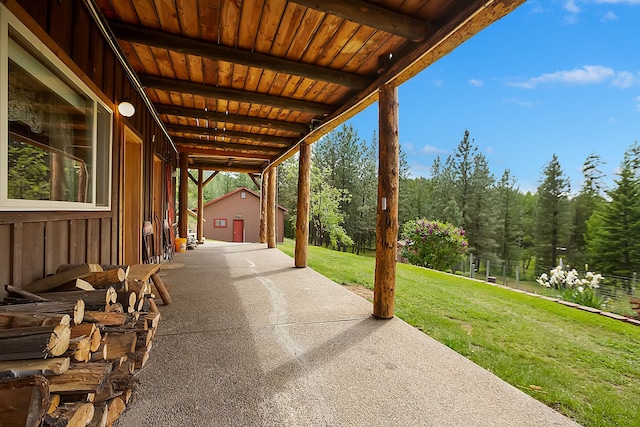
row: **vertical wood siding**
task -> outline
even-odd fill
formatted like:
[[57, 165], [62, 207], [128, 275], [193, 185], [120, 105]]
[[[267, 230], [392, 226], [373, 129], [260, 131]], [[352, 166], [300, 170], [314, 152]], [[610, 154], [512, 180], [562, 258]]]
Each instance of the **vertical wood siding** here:
[[[19, 286], [55, 272], [58, 266], [65, 263], [117, 263], [119, 253], [119, 205], [121, 136], [124, 124], [133, 129], [142, 137], [144, 148], [144, 163], [143, 168], [144, 192], [141, 196], [144, 204], [143, 219], [153, 221], [152, 203], [153, 199], [152, 189], [153, 157], [154, 153], [166, 163], [176, 165], [176, 157], [168, 140], [156, 123], [139, 95], [128, 79], [124, 70], [83, 3], [77, 0], [17, 0], [17, 4], [29, 15], [32, 21], [24, 23], [29, 27], [35, 23], [45, 31], [55, 44], [67, 54], [71, 59], [114, 105], [122, 99], [127, 99], [136, 106], [136, 114], [130, 119], [122, 118], [114, 114], [112, 174], [112, 210], [104, 212], [0, 212], [0, 253], [4, 254], [0, 259], [0, 298], [4, 297], [4, 283]], [[160, 229], [156, 228], [156, 248], [160, 249], [161, 237]]]

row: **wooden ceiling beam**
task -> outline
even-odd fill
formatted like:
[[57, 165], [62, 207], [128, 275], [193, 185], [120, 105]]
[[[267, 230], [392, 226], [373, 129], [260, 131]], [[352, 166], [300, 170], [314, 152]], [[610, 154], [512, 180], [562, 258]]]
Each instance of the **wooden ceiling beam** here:
[[222, 122], [240, 125], [252, 126], [284, 131], [296, 132], [302, 134], [308, 133], [310, 129], [308, 124], [273, 120], [263, 118], [221, 113], [213, 111], [207, 111], [199, 109], [181, 107], [162, 104], [155, 104], [156, 111], [160, 114], [164, 114], [191, 118], [204, 119], [212, 121]]
[[252, 152], [268, 154], [276, 154], [281, 152], [282, 150], [275, 147], [268, 147], [245, 144], [231, 143], [215, 141], [207, 141], [189, 138], [185, 138], [173, 137], [172, 139], [177, 146], [186, 147], [180, 151], [188, 152], [188, 148], [217, 149]]
[[365, 1], [359, 0], [291, 0], [295, 3], [354, 22], [417, 42], [422, 42], [431, 34], [438, 30], [426, 22], [408, 15], [393, 11]]
[[299, 140], [295, 138], [287, 138], [262, 134], [226, 130], [194, 126], [189, 126], [165, 124], [166, 129], [170, 132], [174, 132], [189, 133], [197, 135], [205, 135], [232, 138], [241, 138], [257, 142], [266, 143], [279, 147], [287, 147], [295, 144]]
[[176, 144], [178, 151], [182, 153], [194, 155], [200, 155], [220, 157], [241, 158], [250, 159], [269, 160], [275, 156], [264, 153], [247, 153], [216, 148], [196, 147], [187, 146], [180, 144]]
[[187, 81], [173, 79], [150, 75], [139, 75], [142, 86], [163, 90], [186, 93], [208, 97], [233, 101], [266, 105], [293, 111], [297, 111], [325, 115], [332, 113], [336, 108], [336, 106], [289, 98], [229, 88], [215, 87]]
[[117, 38], [123, 40], [178, 52], [231, 63], [235, 63], [285, 74], [294, 75], [341, 85], [356, 89], [361, 89], [367, 86], [372, 79], [364, 76], [263, 54], [231, 48], [217, 44], [175, 35], [161, 31], [149, 29], [114, 21], [109, 21], [109, 25]]
[[190, 168], [223, 172], [253, 173], [261, 173], [263, 167], [259, 166], [254, 167], [241, 165], [233, 166], [227, 166], [226, 163], [195, 162], [189, 165]]

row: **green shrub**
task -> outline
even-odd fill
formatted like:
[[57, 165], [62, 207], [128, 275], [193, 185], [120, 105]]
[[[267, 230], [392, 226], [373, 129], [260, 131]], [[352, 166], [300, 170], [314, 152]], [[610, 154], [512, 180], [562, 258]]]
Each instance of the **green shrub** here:
[[419, 219], [406, 222], [403, 227], [402, 236], [404, 244], [400, 254], [412, 264], [432, 268], [443, 271], [449, 269], [462, 259], [468, 247], [468, 240], [464, 237], [465, 231], [450, 224], [437, 221], [431, 221], [424, 219]]

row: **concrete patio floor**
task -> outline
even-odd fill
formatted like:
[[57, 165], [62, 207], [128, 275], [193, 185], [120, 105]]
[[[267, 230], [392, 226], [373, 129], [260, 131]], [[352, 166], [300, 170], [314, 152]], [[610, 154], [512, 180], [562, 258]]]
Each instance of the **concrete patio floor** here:
[[207, 243], [195, 250], [176, 255], [175, 263], [184, 263], [184, 268], [163, 269], [163, 279], [170, 287], [174, 303], [160, 309], [163, 317], [154, 341], [150, 359], [140, 375], [141, 383], [133, 401], [118, 422], [119, 426], [569, 426], [576, 424], [417, 330], [399, 319], [377, 320], [371, 317], [372, 304], [310, 269], [295, 269], [291, 258], [276, 249], [267, 249], [265, 244]]

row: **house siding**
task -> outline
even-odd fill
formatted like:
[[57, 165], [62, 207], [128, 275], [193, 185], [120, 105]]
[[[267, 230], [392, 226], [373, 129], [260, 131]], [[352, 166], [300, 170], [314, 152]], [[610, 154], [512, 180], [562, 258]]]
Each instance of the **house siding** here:
[[[59, 265], [65, 263], [118, 263], [121, 256], [119, 221], [122, 149], [125, 125], [134, 130], [143, 140], [143, 219], [153, 220], [152, 166], [154, 154], [163, 160], [165, 166], [176, 167], [176, 155], [167, 139], [127, 77], [125, 71], [86, 8], [84, 2], [71, 0], [11, 1], [2, 0], [3, 4], [104, 100], [114, 112], [114, 122], [112, 148], [112, 180], [111, 211], [41, 212], [0, 212], [0, 253], [5, 254], [0, 261], [0, 283], [20, 286], [55, 272]], [[115, 113], [116, 102], [126, 98], [135, 105], [137, 114], [127, 120]], [[156, 255], [161, 247], [161, 223], [153, 223], [158, 231], [155, 235]], [[163, 206], [168, 202], [164, 195]], [[0, 298], [5, 297], [1, 288]]]

